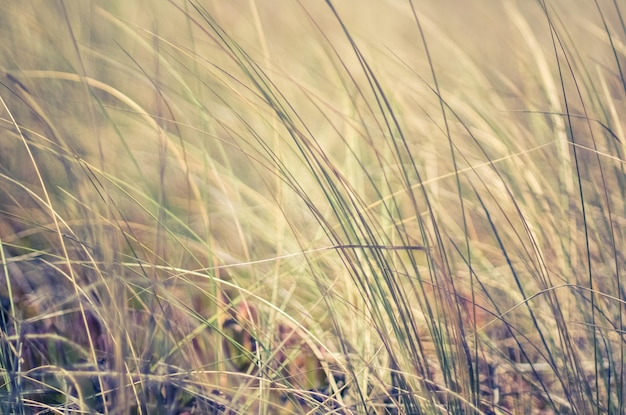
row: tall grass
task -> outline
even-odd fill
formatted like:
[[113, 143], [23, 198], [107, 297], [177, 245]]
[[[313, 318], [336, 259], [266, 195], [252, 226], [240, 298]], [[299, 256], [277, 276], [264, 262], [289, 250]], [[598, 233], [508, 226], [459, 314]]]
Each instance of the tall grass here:
[[624, 142], [626, 26], [621, 4], [611, 0], [479, 3], [390, 1], [212, 2], [173, 0], [166, 2], [8, 2], [0, 15], [0, 158], [1, 351], [0, 412], [5, 413], [205, 414], [214, 413], [475, 414], [554, 414], [623, 413], [625, 398], [623, 327], [625, 197]]

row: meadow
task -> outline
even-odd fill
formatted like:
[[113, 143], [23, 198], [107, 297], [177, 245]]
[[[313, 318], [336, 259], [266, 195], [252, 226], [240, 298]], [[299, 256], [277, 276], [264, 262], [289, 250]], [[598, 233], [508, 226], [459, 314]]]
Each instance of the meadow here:
[[0, 414], [206, 415], [211, 414], [615, 414], [626, 412], [625, 263], [626, 201], [626, 9], [618, 0], [536, 0], [470, 1], [398, 0], [63, 1], [7, 1], [0, 18]]

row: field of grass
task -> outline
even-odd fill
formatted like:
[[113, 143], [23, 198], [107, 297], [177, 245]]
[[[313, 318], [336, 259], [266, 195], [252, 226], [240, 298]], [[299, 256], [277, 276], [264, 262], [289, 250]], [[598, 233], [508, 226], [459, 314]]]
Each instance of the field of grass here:
[[0, 19], [0, 411], [4, 414], [466, 414], [617, 414], [626, 412], [625, 262], [626, 230], [626, 8], [616, 0], [522, 0], [484, 1], [314, 0], [24, 1], [4, 1]]

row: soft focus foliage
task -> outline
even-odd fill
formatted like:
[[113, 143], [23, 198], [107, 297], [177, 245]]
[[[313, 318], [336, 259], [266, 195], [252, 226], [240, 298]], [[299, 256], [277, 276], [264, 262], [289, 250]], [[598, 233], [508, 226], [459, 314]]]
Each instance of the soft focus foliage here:
[[358, 1], [133, 1], [7, 1], [0, 12], [0, 307], [0, 412], [18, 414], [95, 412], [114, 414], [300, 413], [390, 414], [623, 413], [626, 399], [623, 339], [625, 214], [626, 13], [617, 1]]

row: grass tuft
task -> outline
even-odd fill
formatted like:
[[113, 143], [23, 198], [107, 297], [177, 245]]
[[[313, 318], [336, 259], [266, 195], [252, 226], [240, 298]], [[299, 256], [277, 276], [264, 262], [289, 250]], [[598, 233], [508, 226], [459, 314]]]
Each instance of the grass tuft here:
[[205, 2], [174, 0], [163, 2], [8, 3], [0, 16], [0, 277], [0, 412], [10, 414], [385, 414], [612, 414], [625, 412], [623, 316], [626, 292], [622, 283], [626, 188], [624, 129], [626, 26], [621, 5], [611, 0], [476, 5], [365, 0], [357, 9], [348, 2]]

